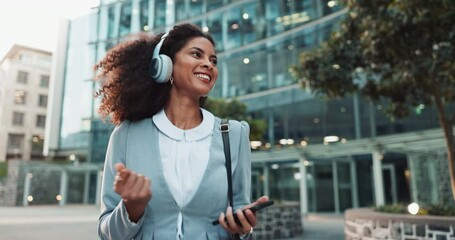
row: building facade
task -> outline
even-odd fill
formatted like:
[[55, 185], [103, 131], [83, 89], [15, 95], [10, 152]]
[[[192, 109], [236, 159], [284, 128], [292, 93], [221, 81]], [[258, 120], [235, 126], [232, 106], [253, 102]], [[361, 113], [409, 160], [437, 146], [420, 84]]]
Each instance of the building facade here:
[[[420, 105], [410, 117], [400, 120], [391, 120], [381, 112], [385, 106], [381, 103], [371, 103], [356, 94], [342, 99], [330, 100], [320, 98], [301, 86], [288, 69], [298, 62], [300, 53], [317, 46], [331, 35], [347, 11], [336, 1], [318, 0], [143, 0], [103, 0], [93, 14], [70, 21], [65, 29], [62, 40], [65, 46], [58, 54], [63, 60], [64, 70], [55, 75], [57, 79], [63, 79], [61, 86], [56, 88], [54, 95], [60, 96], [61, 112], [50, 119], [52, 129], [45, 145], [49, 155], [63, 158], [75, 154], [81, 161], [102, 164], [108, 139], [113, 126], [102, 122], [97, 114], [98, 99], [92, 98], [99, 85], [94, 79], [93, 66], [107, 51], [130, 34], [145, 32], [152, 34], [165, 32], [175, 24], [186, 22], [192, 22], [211, 34], [215, 38], [220, 76], [209, 97], [229, 99], [235, 98], [246, 104], [250, 116], [267, 121], [268, 127], [262, 139], [252, 139], [253, 159], [253, 198], [265, 194], [279, 201], [300, 203], [301, 213], [314, 212], [341, 212], [346, 208], [415, 201], [433, 203], [450, 199], [450, 187], [447, 174], [438, 172], [447, 169], [444, 152], [445, 146], [435, 110], [429, 106]], [[433, 187], [444, 186], [439, 190], [425, 190], [418, 187], [422, 181]], [[441, 180], [434, 176], [447, 176]], [[427, 170], [427, 164], [434, 166]]]
[[5, 161], [9, 159], [18, 159], [35, 160], [43, 158], [43, 152], [44, 134], [46, 119], [51, 68], [52, 56], [50, 52], [19, 45], [14, 45], [3, 58], [0, 63], [0, 161]]

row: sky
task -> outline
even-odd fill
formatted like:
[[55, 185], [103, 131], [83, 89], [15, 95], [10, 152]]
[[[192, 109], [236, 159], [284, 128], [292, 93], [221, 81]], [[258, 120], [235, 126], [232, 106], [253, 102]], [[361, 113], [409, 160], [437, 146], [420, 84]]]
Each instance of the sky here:
[[53, 52], [57, 43], [58, 23], [59, 19], [63, 18], [70, 19], [76, 18], [90, 13], [92, 7], [98, 6], [99, 0], [0, 0], [0, 58], [1, 60], [14, 44], [18, 44]]

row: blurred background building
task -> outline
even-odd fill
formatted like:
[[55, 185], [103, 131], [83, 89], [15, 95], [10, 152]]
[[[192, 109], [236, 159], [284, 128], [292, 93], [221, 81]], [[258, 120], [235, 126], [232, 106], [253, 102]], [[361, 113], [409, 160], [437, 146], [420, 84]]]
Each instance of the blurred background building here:
[[3, 58], [0, 63], [0, 161], [4, 161], [8, 159], [42, 159], [45, 127], [50, 79], [52, 56], [50, 52], [19, 45], [14, 45]]
[[[298, 63], [299, 53], [315, 47], [328, 38], [346, 12], [337, 1], [319, 0], [160, 0], [102, 0], [100, 5], [92, 14], [62, 23], [60, 37], [59, 50], [54, 57], [56, 66], [52, 76], [56, 83], [52, 86], [45, 141], [45, 154], [52, 159], [67, 159], [72, 156], [82, 163], [103, 164], [107, 141], [114, 126], [102, 122], [97, 114], [98, 100], [93, 97], [99, 85], [94, 80], [93, 66], [111, 48], [131, 33], [144, 32], [152, 34], [164, 32], [177, 23], [191, 22], [212, 34], [217, 43], [219, 79], [210, 96], [214, 98], [237, 99], [246, 104], [251, 117], [265, 120], [269, 124], [262, 140], [252, 141], [253, 157], [253, 198], [266, 194], [277, 201], [298, 203], [302, 213], [313, 212], [341, 212], [347, 208], [415, 201], [426, 203], [435, 203], [451, 199], [451, 193], [443, 135], [439, 128], [437, 116], [433, 108], [422, 105], [408, 118], [400, 120], [391, 120], [382, 113], [384, 106], [380, 103], [373, 104], [356, 95], [336, 100], [329, 100], [313, 95], [309, 89], [304, 89], [290, 73], [289, 68]], [[93, 186], [88, 194], [92, 196], [97, 195]], [[92, 173], [91, 180], [97, 179], [96, 173]], [[97, 197], [89, 197], [94, 202]]]

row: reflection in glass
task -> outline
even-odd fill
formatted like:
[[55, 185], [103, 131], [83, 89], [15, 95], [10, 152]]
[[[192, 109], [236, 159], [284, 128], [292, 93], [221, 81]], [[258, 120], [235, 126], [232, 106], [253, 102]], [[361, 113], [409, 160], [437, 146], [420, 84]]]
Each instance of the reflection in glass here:
[[155, 15], [154, 22], [154, 28], [162, 27], [165, 26], [166, 16], [166, 0], [156, 0], [155, 3], [155, 8], [154, 17]]
[[108, 9], [108, 18], [107, 22], [108, 28], [108, 38], [112, 38], [116, 37], [115, 34], [115, 5], [111, 5]]
[[207, 29], [214, 39], [216, 43], [216, 51], [220, 51], [224, 50], [224, 48], [222, 38], [222, 19], [220, 14], [210, 15], [207, 21]]
[[183, 0], [175, 0], [175, 11], [176, 21], [180, 21], [187, 18], [188, 16], [189, 10], [188, 12], [189, 5], [189, 1]]
[[226, 49], [229, 49], [241, 46], [241, 38], [240, 21], [242, 14], [241, 15], [241, 10], [238, 8], [234, 8], [229, 10], [229, 11], [225, 13], [226, 15], [227, 23], [226, 21], [227, 32], [226, 45]]
[[119, 28], [119, 36], [123, 36], [130, 33], [131, 29], [131, 25], [132, 9], [132, 2], [125, 2], [123, 3], [122, 4], [120, 17]]
[[140, 16], [139, 15], [140, 21], [140, 25], [141, 31], [145, 31], [146, 32], [150, 30], [149, 23], [148, 24], [149, 12], [149, 1], [147, 0], [141, 0], [140, 4], [140, 8], [139, 12]]
[[[190, 4], [190, 8], [189, 13], [190, 13], [190, 17], [195, 17], [200, 15], [204, 12], [203, 9], [203, 0], [191, 0], [189, 4]], [[207, 2], [212, 2], [212, 0], [211, 0]]]

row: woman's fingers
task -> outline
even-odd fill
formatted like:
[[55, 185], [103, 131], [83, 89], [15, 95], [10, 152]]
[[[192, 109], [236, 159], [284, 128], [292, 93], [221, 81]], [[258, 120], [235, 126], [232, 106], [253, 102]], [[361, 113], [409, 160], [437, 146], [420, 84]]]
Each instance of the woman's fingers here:
[[270, 199], [269, 198], [268, 196], [263, 196], [259, 198], [254, 202], [250, 204], [244, 206], [242, 209], [248, 209], [256, 205], [261, 203], [266, 202]]
[[[241, 224], [236, 226], [240, 229], [240, 233], [242, 234], [250, 231], [253, 225], [252, 223], [251, 225], [250, 219], [246, 217], [245, 212], [239, 209], [239, 210], [236, 211], [236, 216], [240, 223]], [[254, 219], [253, 221], [256, 222], [254, 214], [252, 214]], [[246, 210], [250, 212], [252, 211]]]
[[126, 201], [148, 201], [151, 197], [150, 180], [141, 174], [136, 173], [127, 168], [123, 164], [119, 163], [114, 166], [117, 172], [115, 177], [114, 184], [114, 190]]
[[[243, 211], [243, 212], [250, 226], [252, 227], [256, 226], [257, 222], [257, 219], [255, 214], [250, 210], [247, 210]], [[248, 231], [250, 230], [252, 229], [248, 229]]]
[[[225, 230], [226, 229], [229, 233], [234, 234], [243, 234], [250, 231], [252, 228], [252, 226], [242, 210], [240, 210], [240, 209], [236, 211], [236, 217], [238, 221], [235, 220], [233, 210], [232, 212], [232, 207], [228, 207], [226, 211], [226, 213], [221, 213], [218, 220]], [[253, 214], [249, 211], [252, 215], [254, 219], [254, 223], [256, 221], [255, 218], [254, 214]]]

